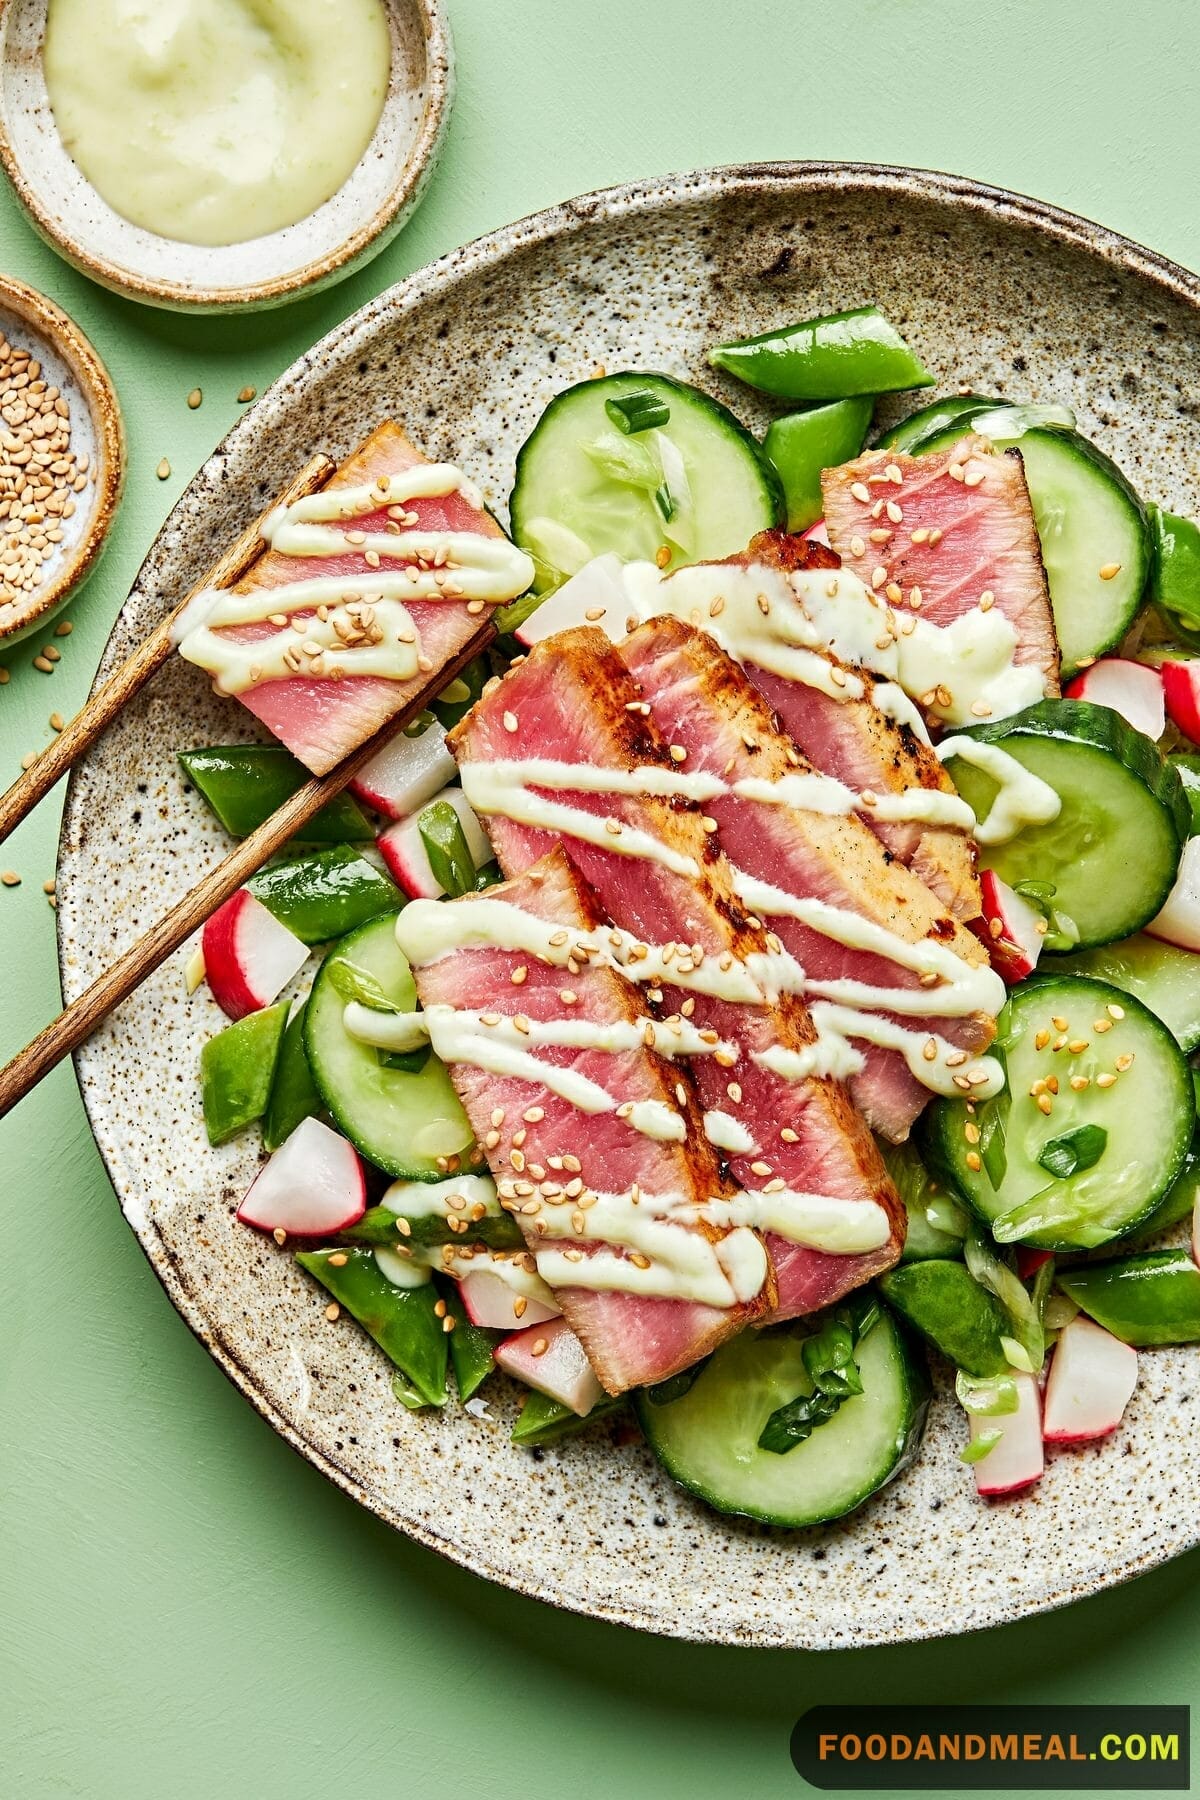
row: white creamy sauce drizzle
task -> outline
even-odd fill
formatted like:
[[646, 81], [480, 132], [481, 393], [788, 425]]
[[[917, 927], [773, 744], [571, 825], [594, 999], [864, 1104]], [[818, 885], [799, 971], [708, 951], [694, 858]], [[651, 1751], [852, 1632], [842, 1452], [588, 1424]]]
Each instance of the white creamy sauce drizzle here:
[[730, 1153], [742, 1155], [751, 1153], [756, 1147], [754, 1138], [742, 1121], [719, 1109], [713, 1109], [704, 1114], [703, 1123], [705, 1135], [710, 1143]]
[[[445, 1218], [467, 1214], [478, 1205], [483, 1205], [488, 1216], [496, 1216], [500, 1211], [494, 1182], [486, 1175], [461, 1174], [439, 1182], [430, 1183], [404, 1180], [393, 1182], [384, 1192], [380, 1204], [407, 1219], [434, 1216]], [[466, 1203], [463, 1208], [454, 1208], [450, 1203], [455, 1197]]]
[[[668, 1060], [678, 1056], [703, 1055], [719, 1050], [732, 1055], [734, 1047], [711, 1034], [704, 1035], [689, 1021], [677, 1018], [669, 1021], [644, 1018], [603, 1022], [567, 1017], [548, 1021], [529, 1021], [530, 1033], [513, 1036], [516, 1043], [596, 1050], [615, 1054], [649, 1047]], [[343, 1015], [344, 1028], [359, 1041], [385, 1049], [415, 1050], [430, 1039], [429, 1017], [438, 1011], [435, 1006], [422, 1013], [388, 1015], [354, 1002], [348, 1002]], [[479, 1019], [478, 1014], [458, 1015]]]
[[[289, 557], [319, 558], [370, 551], [377, 559], [402, 560], [405, 567], [311, 578], [242, 592], [209, 588], [193, 598], [171, 633], [182, 656], [212, 673], [217, 692], [243, 693], [263, 683], [298, 676], [333, 680], [347, 675], [409, 680], [421, 669], [420, 639], [405, 600], [497, 602], [517, 597], [534, 579], [532, 559], [505, 538], [469, 532], [412, 530], [416, 515], [401, 512], [409, 501], [461, 493], [473, 506], [482, 504], [478, 491], [453, 465], [432, 463], [382, 477], [372, 484], [325, 490], [276, 509], [263, 524], [263, 538], [270, 549]], [[336, 526], [383, 508], [401, 514], [394, 531], [349, 532]], [[279, 614], [290, 621], [250, 643], [238, 643], [226, 634], [234, 627], [271, 622]]]
[[462, 789], [477, 814], [498, 815], [525, 826], [571, 837], [623, 856], [655, 861], [676, 874], [692, 879], [699, 875], [699, 866], [693, 858], [676, 851], [647, 831], [548, 798], [536, 792], [513, 770], [521, 770], [523, 764], [468, 762], [461, 765]]
[[[760, 1292], [769, 1269], [765, 1249], [753, 1230], [737, 1227], [715, 1242], [693, 1228], [698, 1212], [681, 1195], [652, 1196], [596, 1192], [589, 1196], [585, 1235], [574, 1227], [572, 1201], [560, 1206], [545, 1205], [539, 1215], [544, 1244], [533, 1249], [538, 1271], [551, 1287], [573, 1286], [687, 1300], [722, 1308], [749, 1301]], [[632, 1252], [650, 1264], [646, 1267], [606, 1249], [593, 1250], [578, 1261], [552, 1246], [555, 1239], [602, 1243]]]
[[886, 1245], [892, 1232], [887, 1212], [870, 1199], [848, 1199], [800, 1192], [786, 1188], [775, 1191], [741, 1191], [729, 1199], [712, 1199], [698, 1208], [698, 1216], [714, 1225], [748, 1226], [783, 1237], [788, 1241], [831, 1254], [859, 1255]]
[[[653, 563], [628, 563], [623, 571], [632, 614], [641, 621], [666, 614], [692, 622], [715, 638], [736, 660], [816, 688], [836, 699], [862, 699], [868, 690], [860, 678], [827, 662], [827, 655], [882, 676], [950, 724], [971, 723], [975, 705], [988, 708], [990, 717], [1006, 716], [1044, 697], [1044, 678], [1037, 664], [1016, 664], [1017, 632], [1000, 608], [973, 609], [945, 625], [936, 625], [903, 607], [893, 608], [849, 570], [785, 571], [763, 565], [697, 564], [665, 576]], [[940, 688], [951, 695], [949, 703], [923, 700]]]
[[943, 762], [958, 758], [981, 771], [997, 784], [998, 790], [986, 817], [974, 826], [974, 836], [980, 845], [991, 846], [1008, 842], [1027, 826], [1050, 823], [1060, 815], [1062, 804], [1061, 797], [1050, 785], [1035, 775], [998, 744], [987, 743], [966, 737], [954, 736], [938, 745], [937, 754]]
[[432, 1278], [432, 1260], [416, 1254], [406, 1256], [390, 1246], [378, 1246], [374, 1252], [375, 1261], [380, 1271], [392, 1285], [402, 1288], [415, 1288], [427, 1285]]
[[528, 1268], [522, 1251], [515, 1254], [498, 1251], [483, 1255], [460, 1247], [451, 1252], [446, 1246], [428, 1254], [434, 1266], [460, 1281], [471, 1274], [488, 1273], [502, 1281], [514, 1295], [552, 1307], [556, 1305], [551, 1289], [538, 1273]]

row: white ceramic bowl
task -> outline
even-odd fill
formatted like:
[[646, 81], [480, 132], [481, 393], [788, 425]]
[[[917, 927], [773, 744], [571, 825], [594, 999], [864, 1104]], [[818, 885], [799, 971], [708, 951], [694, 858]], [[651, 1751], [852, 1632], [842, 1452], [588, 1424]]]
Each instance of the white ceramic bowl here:
[[390, 81], [378, 127], [362, 158], [341, 188], [311, 215], [279, 231], [230, 246], [197, 246], [162, 237], [122, 218], [84, 177], [61, 141], [47, 93], [41, 54], [49, 0], [10, 0], [0, 10], [0, 162], [37, 231], [71, 263], [100, 283], [138, 301], [177, 310], [246, 310], [278, 304], [337, 282], [384, 247], [414, 210], [439, 153], [453, 93], [452, 48], [442, 0], [385, 0], [393, 45]]

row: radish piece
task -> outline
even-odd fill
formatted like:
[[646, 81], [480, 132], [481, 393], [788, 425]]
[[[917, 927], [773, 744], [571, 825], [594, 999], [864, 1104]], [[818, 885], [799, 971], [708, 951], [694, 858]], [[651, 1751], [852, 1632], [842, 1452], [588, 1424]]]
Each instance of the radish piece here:
[[973, 1465], [978, 1491], [983, 1496], [999, 1496], [1019, 1491], [1040, 1479], [1045, 1469], [1041, 1419], [1041, 1397], [1038, 1383], [1034, 1375], [1012, 1371], [1018, 1394], [1018, 1409], [1014, 1413], [992, 1416], [968, 1414], [971, 1440], [999, 1429], [1001, 1438], [984, 1457]]
[[1169, 697], [1164, 694], [1166, 667], [1161, 674], [1144, 664], [1119, 657], [1109, 657], [1098, 660], [1069, 683], [1065, 691], [1067, 697], [1104, 706], [1118, 713], [1134, 728], [1155, 741], [1164, 733]]
[[281, 1230], [299, 1237], [322, 1237], [350, 1227], [366, 1210], [366, 1184], [362, 1162], [350, 1142], [311, 1116], [302, 1121], [261, 1170], [242, 1201], [237, 1214], [239, 1221], [267, 1231]]
[[1045, 1263], [1053, 1260], [1054, 1252], [1017, 1245], [1016, 1250], [1017, 1273], [1022, 1280], [1028, 1280]]
[[820, 519], [800, 534], [803, 541], [814, 541], [827, 547], [831, 547], [825, 519]]
[[[525, 1276], [520, 1282], [502, 1277], [492, 1270], [481, 1268], [472, 1270], [460, 1279], [459, 1286], [464, 1308], [471, 1323], [480, 1327], [511, 1332], [516, 1328], [530, 1327], [560, 1316], [560, 1309], [554, 1301], [552, 1292], [537, 1275]], [[522, 1298], [526, 1305], [517, 1310]]]
[[542, 1326], [534, 1326], [505, 1338], [494, 1351], [495, 1362], [509, 1374], [565, 1405], [580, 1416], [586, 1416], [602, 1396], [603, 1391], [586, 1357], [581, 1343], [563, 1319], [558, 1319]]
[[1177, 728], [1195, 744], [1200, 744], [1200, 661], [1163, 661], [1160, 672], [1165, 699], [1166, 711]]
[[[395, 881], [410, 898], [439, 899], [446, 892], [434, 877], [425, 846], [420, 835], [418, 814], [410, 814], [388, 828], [377, 840], [378, 847]], [[492, 859], [493, 851], [485, 830], [460, 789], [446, 789], [436, 797], [450, 803], [459, 819], [470, 854], [477, 870]]]
[[522, 645], [529, 647], [562, 631], [585, 625], [593, 625], [604, 632], [612, 642], [619, 642], [626, 634], [626, 623], [630, 609], [622, 573], [623, 561], [614, 553], [607, 553], [591, 560], [552, 593], [517, 627], [514, 635]]
[[305, 963], [309, 954], [307, 946], [287, 928], [248, 890], [241, 888], [203, 926], [202, 951], [209, 987], [220, 1008], [234, 1021], [271, 1004]]
[[1190, 838], [1184, 846], [1175, 883], [1160, 914], [1144, 928], [1147, 933], [1187, 950], [1200, 951], [1200, 838]]
[[1111, 1433], [1119, 1424], [1136, 1384], [1138, 1364], [1137, 1351], [1091, 1320], [1080, 1314], [1061, 1330], [1054, 1350], [1045, 1392], [1043, 1435], [1048, 1442], [1067, 1443], [1088, 1441]]
[[415, 736], [399, 733], [349, 784], [355, 796], [391, 820], [400, 819], [417, 810], [437, 795], [455, 776], [456, 764], [446, 745], [446, 729], [437, 721]]
[[[1041, 913], [993, 872], [985, 870], [981, 873], [980, 881], [985, 931], [980, 933], [988, 949], [993, 966], [1007, 984], [1012, 985], [1028, 976], [1036, 966], [1044, 943], [1044, 922]], [[994, 935], [993, 921], [999, 921], [999, 935]]]

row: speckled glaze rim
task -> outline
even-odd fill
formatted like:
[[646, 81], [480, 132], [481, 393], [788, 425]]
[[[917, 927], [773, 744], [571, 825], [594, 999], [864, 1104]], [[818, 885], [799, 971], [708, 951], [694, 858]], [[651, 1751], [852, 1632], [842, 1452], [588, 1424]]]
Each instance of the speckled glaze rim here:
[[39, 291], [14, 278], [0, 275], [0, 310], [6, 310], [42, 335], [61, 357], [71, 373], [88, 408], [95, 434], [97, 464], [93, 516], [84, 535], [52, 578], [32, 591], [20, 617], [0, 631], [0, 653], [57, 611], [93, 570], [99, 558], [121, 500], [125, 475], [125, 435], [121, 409], [113, 380], [91, 341], [69, 315]]
[[[335, 349], [347, 355], [372, 334], [382, 313], [406, 312], [457, 282], [551, 239], [567, 238], [598, 218], [609, 220], [711, 198], [765, 193], [781, 187], [798, 196], [868, 191], [999, 214], [1014, 225], [1092, 254], [1169, 291], [1200, 313], [1200, 279], [1173, 262], [1098, 224], [1037, 200], [960, 177], [885, 165], [823, 162], [780, 162], [730, 166], [667, 176], [588, 193], [517, 221], [444, 256], [371, 301], [302, 356], [236, 424], [191, 482], [163, 529], [171, 529], [193, 492], [218, 478], [222, 462], [252, 425], [255, 412], [268, 414]], [[680, 1620], [645, 1615], [629, 1602], [587, 1601], [561, 1595], [534, 1568], [505, 1559], [505, 1544], [498, 1539], [488, 1559], [440, 1535], [426, 1521], [397, 1521], [393, 1507], [333, 1456], [315, 1446], [261, 1389], [253, 1369], [209, 1328], [160, 1239], [134, 1233], [175, 1308], [221, 1369], [284, 1441], [377, 1517], [474, 1574], [587, 1617], [693, 1641], [753, 1647], [823, 1650], [954, 1635], [951, 1625], [938, 1623], [838, 1640], [819, 1633], [791, 1634], [708, 1627], [702, 1615]], [[1200, 1544], [1199, 1517], [1185, 1541], [1135, 1552], [1116, 1567], [1098, 1558], [1083, 1576], [1048, 1585], [1033, 1601], [995, 1601], [973, 1629], [990, 1628], [1060, 1607], [1130, 1579]], [[85, 1112], [114, 1187], [117, 1183], [85, 1088], [80, 1089]], [[59, 922], [60, 976], [65, 974], [65, 943]]]
[[[444, 0], [407, 0], [417, 11], [425, 42], [427, 96], [421, 127], [401, 177], [380, 207], [333, 251], [281, 276], [239, 287], [215, 287], [148, 279], [136, 270], [86, 251], [60, 228], [40, 202], [16, 154], [0, 107], [0, 164], [30, 222], [46, 242], [78, 270], [109, 289], [148, 304], [186, 311], [236, 311], [279, 304], [333, 284], [350, 273], [359, 261], [383, 248], [416, 208], [436, 165], [449, 119], [455, 88], [453, 45]], [[1, 14], [9, 0], [0, 0]]]

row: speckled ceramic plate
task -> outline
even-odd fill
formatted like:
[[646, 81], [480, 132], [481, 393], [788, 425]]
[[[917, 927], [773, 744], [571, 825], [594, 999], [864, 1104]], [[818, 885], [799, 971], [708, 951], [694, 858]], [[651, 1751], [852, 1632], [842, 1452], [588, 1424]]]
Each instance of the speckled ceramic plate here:
[[[199, 1040], [222, 1021], [204, 992], [188, 1001], [177, 956], [79, 1053], [78, 1072], [90, 1120], [125, 1212], [173, 1302], [227, 1373], [287, 1440], [380, 1517], [477, 1572], [567, 1608], [663, 1633], [736, 1643], [821, 1647], [901, 1640], [989, 1625], [1074, 1599], [1146, 1568], [1196, 1543], [1197, 1350], [1148, 1352], [1126, 1424], [1105, 1447], [1053, 1456], [1044, 1481], [1023, 1500], [986, 1506], [955, 1454], [962, 1434], [943, 1386], [918, 1464], [853, 1517], [827, 1529], [789, 1534], [721, 1518], [672, 1486], [643, 1446], [602, 1429], [535, 1458], [507, 1443], [516, 1397], [498, 1382], [491, 1417], [410, 1415], [393, 1401], [385, 1360], [350, 1322], [326, 1323], [324, 1298], [273, 1245], [233, 1221], [256, 1160], [253, 1143], [206, 1147], [195, 1072]], [[312, 350], [242, 420], [188, 488], [152, 551], [109, 643], [104, 669], [123, 656], [313, 449], [342, 454], [383, 414], [397, 413], [430, 455], [461, 461], [503, 512], [516, 450], [551, 394], [603, 365], [659, 368], [718, 387], [702, 358], [712, 339], [875, 298], [917, 345], [942, 385], [1069, 402], [1145, 493], [1186, 512], [1200, 509], [1200, 470], [1187, 452], [1200, 406], [1200, 281], [1103, 229], [1020, 198], [940, 176], [860, 166], [770, 165], [695, 174], [587, 196], [461, 249], [381, 296]], [[221, 832], [179, 777], [177, 749], [247, 734], [247, 715], [210, 697], [197, 671], [180, 662], [128, 708], [70, 785], [57, 889], [64, 988], [71, 998], [190, 886], [225, 847]], [[755, 409], [740, 389], [729, 397], [753, 421]]]

